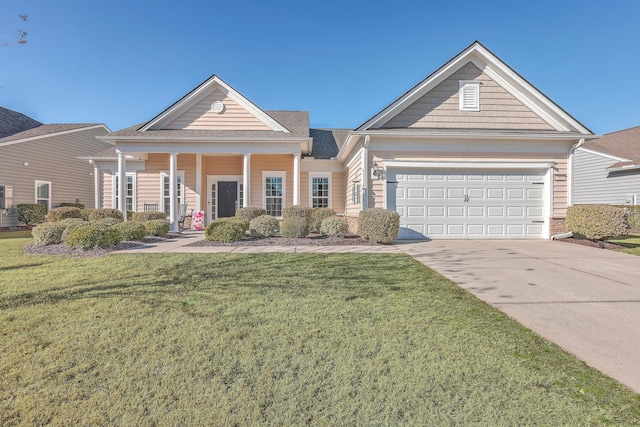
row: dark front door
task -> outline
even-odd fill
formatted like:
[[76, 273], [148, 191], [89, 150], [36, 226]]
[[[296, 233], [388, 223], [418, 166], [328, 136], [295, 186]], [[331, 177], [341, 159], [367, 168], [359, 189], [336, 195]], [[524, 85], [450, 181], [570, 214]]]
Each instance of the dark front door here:
[[218, 218], [231, 217], [235, 215], [237, 199], [237, 188], [238, 186], [236, 181], [218, 181]]

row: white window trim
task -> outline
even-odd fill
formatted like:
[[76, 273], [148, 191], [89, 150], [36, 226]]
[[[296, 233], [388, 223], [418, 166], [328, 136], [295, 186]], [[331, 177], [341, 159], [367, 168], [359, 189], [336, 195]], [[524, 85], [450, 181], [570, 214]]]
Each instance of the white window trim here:
[[282, 208], [284, 209], [286, 206], [286, 171], [262, 171], [262, 189], [261, 193], [262, 201], [262, 208], [266, 209], [266, 188], [265, 179], [268, 177], [282, 177]]
[[[480, 81], [471, 81], [463, 80], [459, 82], [459, 111], [480, 111]], [[465, 106], [464, 99], [464, 92], [467, 90], [472, 90], [475, 100], [475, 104], [472, 106]]]
[[35, 180], [35, 198], [34, 202], [38, 205], [38, 200], [44, 200], [43, 198], [39, 198], [38, 195], [38, 186], [40, 185], [47, 184], [49, 187], [49, 193], [47, 207], [47, 211], [48, 213], [51, 209], [52, 189], [52, 181]]
[[[136, 172], [127, 172], [125, 176], [132, 176], [132, 207], [134, 212], [138, 211], [137, 210], [137, 199], [136, 194], [137, 196], [136, 176]], [[115, 210], [117, 205], [117, 200], [116, 196], [117, 188], [116, 189], [118, 172], [114, 172], [112, 175], [112, 205]]]
[[332, 208], [332, 172], [309, 172], [309, 197], [308, 201], [309, 207], [313, 207], [313, 178], [328, 178], [328, 196], [327, 194], [328, 202], [328, 208]]
[[[164, 192], [164, 176], [170, 177], [170, 171], [160, 170], [160, 176], [159, 211], [164, 213], [164, 203], [165, 199]], [[177, 203], [178, 205], [183, 204], [186, 196], [185, 174], [185, 170], [177, 170], [176, 176], [181, 179], [182, 186], [182, 190], [181, 194], [178, 194]], [[177, 192], [177, 186], [176, 189]]]

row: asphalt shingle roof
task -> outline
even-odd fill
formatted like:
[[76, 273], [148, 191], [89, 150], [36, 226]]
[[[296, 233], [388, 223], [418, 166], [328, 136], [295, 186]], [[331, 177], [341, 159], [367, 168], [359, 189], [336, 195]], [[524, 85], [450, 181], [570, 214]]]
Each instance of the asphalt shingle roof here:
[[635, 164], [640, 164], [640, 126], [636, 127], [607, 134], [597, 139], [591, 140], [585, 143], [582, 147], [603, 153], [612, 155], [630, 160], [630, 162], [621, 162], [613, 165], [610, 167], [618, 167]]
[[38, 126], [0, 139], [0, 144], [2, 143], [34, 137], [44, 136], [50, 134], [78, 129], [100, 125], [96, 123], [92, 124], [85, 123], [83, 124], [42, 124]]
[[313, 144], [311, 156], [318, 159], [329, 159], [337, 156], [339, 150], [345, 141], [350, 131], [347, 129], [310, 129], [309, 134], [313, 139]]
[[23, 114], [6, 108], [0, 107], [0, 138], [4, 138], [42, 125], [43, 124]]

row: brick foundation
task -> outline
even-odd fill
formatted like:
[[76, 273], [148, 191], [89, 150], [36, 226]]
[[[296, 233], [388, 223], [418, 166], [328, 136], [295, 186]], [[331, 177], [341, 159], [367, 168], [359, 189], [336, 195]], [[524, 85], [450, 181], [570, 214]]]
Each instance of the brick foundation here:
[[550, 220], [550, 226], [549, 224], [550, 232], [550, 236], [551, 236], [564, 233], [568, 230], [565, 229], [565, 217], [551, 217]]

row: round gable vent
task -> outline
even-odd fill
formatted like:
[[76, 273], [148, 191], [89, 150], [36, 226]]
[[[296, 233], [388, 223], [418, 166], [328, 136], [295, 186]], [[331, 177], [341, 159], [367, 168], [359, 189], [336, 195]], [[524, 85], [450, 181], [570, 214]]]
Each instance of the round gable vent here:
[[224, 104], [220, 101], [216, 101], [212, 103], [211, 107], [212, 111], [219, 114], [223, 112], [225, 108]]

